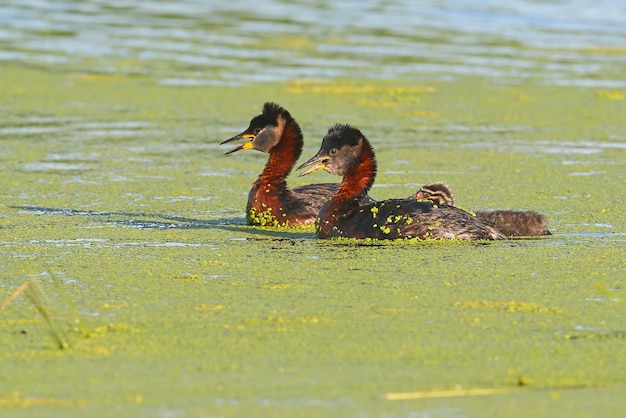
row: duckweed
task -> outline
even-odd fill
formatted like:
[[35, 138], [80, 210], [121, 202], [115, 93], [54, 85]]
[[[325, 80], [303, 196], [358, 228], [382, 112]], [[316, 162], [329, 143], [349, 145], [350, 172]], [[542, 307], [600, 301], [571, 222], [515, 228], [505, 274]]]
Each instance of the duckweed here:
[[[25, 417], [38, 413], [80, 417], [88, 410], [103, 416], [114, 410], [119, 415], [311, 416], [360, 415], [576, 416], [586, 411], [597, 416], [618, 416], [624, 409], [624, 304], [593, 287], [595, 283], [624, 298], [623, 166], [626, 162], [624, 101], [601, 98], [600, 89], [549, 85], [534, 80], [499, 85], [488, 79], [457, 76], [454, 80], [333, 81], [333, 91], [293, 91], [284, 83], [255, 83], [254, 88], [217, 86], [170, 87], [141, 74], [89, 78], [6, 64], [1, 70], [0, 93], [5, 99], [0, 127], [2, 168], [0, 305], [26, 280], [39, 277], [57, 321], [71, 342], [71, 350], [55, 349], [45, 323], [27, 297], [19, 297], [0, 312], [0, 339], [3, 377], [0, 381], [0, 416]], [[305, 156], [314, 154], [326, 129], [340, 117], [364, 129], [375, 146], [380, 170], [371, 196], [378, 200], [411, 195], [419, 185], [443, 179], [453, 187], [461, 206], [476, 209], [528, 209], [546, 213], [553, 235], [542, 239], [493, 242], [432, 241], [316, 240], [313, 228], [294, 229], [247, 226], [246, 216], [268, 226], [281, 224], [271, 211], [245, 214], [250, 184], [265, 164], [266, 155], [251, 153], [239, 158], [223, 158], [219, 143], [269, 99], [286, 104], [305, 129]], [[44, 271], [55, 273], [91, 333], [84, 338]], [[414, 86], [434, 89], [416, 93], [420, 99], [380, 110], [360, 101], [362, 95], [382, 103]], [[410, 219], [378, 219], [385, 232]], [[413, 394], [413, 400], [391, 401], [385, 394]], [[414, 119], [418, 111], [436, 112], [437, 119]], [[311, 180], [289, 177], [293, 188]], [[375, 86], [358, 93], [359, 84]]]

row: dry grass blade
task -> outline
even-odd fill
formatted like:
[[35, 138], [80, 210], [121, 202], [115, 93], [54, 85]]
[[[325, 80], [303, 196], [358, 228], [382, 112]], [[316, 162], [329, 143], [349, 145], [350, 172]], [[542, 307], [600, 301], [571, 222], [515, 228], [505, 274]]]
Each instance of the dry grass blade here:
[[27, 280], [4, 302], [0, 307], [0, 311], [4, 309], [14, 300], [21, 294], [26, 290], [30, 283], [28, 280]]
[[60, 349], [66, 349], [70, 347], [70, 345], [67, 339], [64, 335], [56, 326], [53, 319], [42, 301], [42, 292], [38, 290], [36, 284], [32, 281], [28, 287], [30, 297], [39, 312], [47, 323], [51, 331], [51, 335], [57, 344]]
[[481, 396], [502, 394], [510, 392], [510, 389], [502, 389], [492, 388], [484, 389], [479, 388], [475, 389], [459, 389], [447, 390], [431, 391], [415, 392], [393, 393], [388, 393], [384, 395], [384, 398], [388, 400], [413, 400], [417, 399], [440, 398], [456, 397], [475, 396]]
[[592, 286], [596, 289], [620, 303], [626, 303], [626, 300], [620, 297], [620, 296], [606, 288], [598, 283], [596, 283]]
[[63, 299], [67, 305], [74, 319], [74, 322], [80, 331], [84, 336], [88, 336], [89, 334], [86, 329], [83, 328], [81, 320], [77, 310], [75, 308], [69, 297], [67, 295], [58, 279], [50, 270], [46, 270], [48, 274], [52, 279], [56, 286]]

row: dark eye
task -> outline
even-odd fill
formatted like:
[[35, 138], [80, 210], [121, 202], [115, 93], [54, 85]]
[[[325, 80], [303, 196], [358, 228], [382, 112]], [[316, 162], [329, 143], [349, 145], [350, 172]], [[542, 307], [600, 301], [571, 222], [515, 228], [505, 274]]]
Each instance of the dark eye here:
[[332, 148], [331, 150], [330, 148], [329, 154], [332, 156], [336, 155], [337, 151], [337, 149], [336, 148]]
[[255, 128], [254, 131], [254, 135], [258, 135], [259, 133], [262, 129], [260, 128]]

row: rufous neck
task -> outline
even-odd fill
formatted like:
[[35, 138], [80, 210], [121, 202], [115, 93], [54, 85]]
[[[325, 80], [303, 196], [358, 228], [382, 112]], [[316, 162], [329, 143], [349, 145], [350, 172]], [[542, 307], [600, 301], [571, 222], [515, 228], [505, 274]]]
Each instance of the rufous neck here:
[[302, 152], [303, 144], [303, 135], [297, 122], [293, 119], [289, 119], [285, 123], [280, 141], [269, 151], [269, 159], [263, 171], [259, 177], [260, 181], [276, 182], [284, 181], [291, 172]]
[[377, 165], [373, 149], [367, 140], [363, 138], [362, 148], [359, 160], [355, 167], [345, 174], [342, 181], [333, 198], [335, 200], [348, 200], [365, 196], [373, 185], [376, 175], [377, 169]]

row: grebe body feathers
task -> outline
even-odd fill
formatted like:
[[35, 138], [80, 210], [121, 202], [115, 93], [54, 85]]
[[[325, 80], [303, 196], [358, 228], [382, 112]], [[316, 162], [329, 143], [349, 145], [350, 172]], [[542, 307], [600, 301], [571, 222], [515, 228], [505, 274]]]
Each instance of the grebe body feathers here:
[[[484, 222], [494, 226], [508, 237], [526, 237], [535, 236], [552, 235], [548, 229], [546, 217], [544, 215], [534, 211], [498, 210], [492, 211], [475, 211], [476, 216]], [[436, 182], [422, 187], [414, 196], [417, 199], [427, 199], [439, 204], [455, 205], [454, 197], [451, 189], [446, 183], [440, 182]]]
[[285, 181], [303, 150], [303, 136], [300, 126], [287, 110], [275, 103], [268, 102], [263, 105], [262, 113], [252, 118], [248, 128], [241, 133], [222, 142], [222, 144], [243, 139], [247, 141], [225, 153], [229, 154], [244, 149], [253, 149], [270, 154], [268, 160], [263, 170], [249, 192], [246, 210], [246, 220], [249, 225], [293, 227], [313, 224], [321, 207], [335, 192], [338, 184], [313, 184], [290, 189]]
[[300, 176], [307, 175], [323, 169], [333, 174], [343, 176], [343, 180], [332, 198], [321, 209], [316, 222], [316, 233], [319, 238], [345, 237], [361, 239], [365, 238], [384, 239], [410, 238], [461, 239], [467, 240], [490, 239], [504, 239], [504, 235], [494, 227], [484, 223], [474, 216], [456, 207], [445, 205], [438, 205], [431, 201], [419, 201], [413, 198], [393, 199], [365, 204], [360, 203], [361, 198], [368, 192], [375, 180], [377, 166], [374, 152], [367, 138], [357, 129], [349, 125], [334, 125], [323, 140], [318, 154], [297, 168], [312, 167]]

